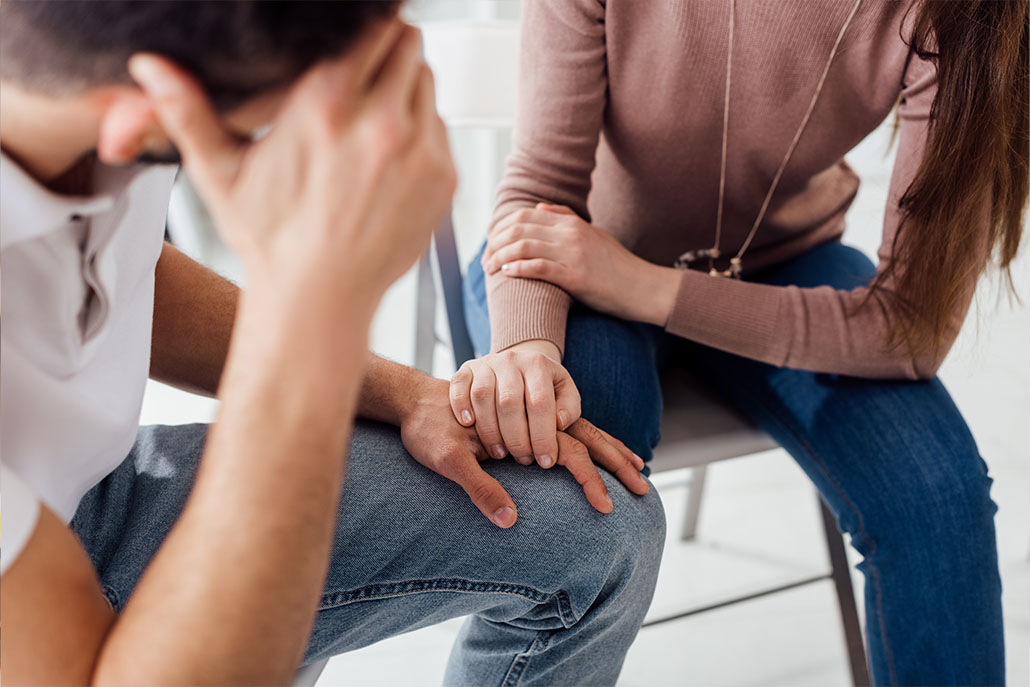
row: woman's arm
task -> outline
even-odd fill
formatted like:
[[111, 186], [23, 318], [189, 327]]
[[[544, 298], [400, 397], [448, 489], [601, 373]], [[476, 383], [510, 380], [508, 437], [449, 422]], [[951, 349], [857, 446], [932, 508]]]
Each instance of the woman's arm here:
[[[526, 212], [523, 223], [506, 222], [492, 235], [484, 257], [485, 272], [551, 282], [593, 308], [624, 318], [664, 325], [669, 332], [717, 348], [774, 365], [871, 378], [928, 378], [934, 375], [959, 330], [976, 286], [975, 274], [966, 278], [961, 306], [952, 313], [950, 332], [939, 353], [916, 355], [889, 343], [890, 319], [904, 316], [882, 292], [870, 293], [867, 287], [841, 291], [828, 286], [809, 288], [767, 285], [713, 277], [701, 271], [678, 272], [639, 259], [599, 229], [563, 209], [542, 205]], [[935, 66], [913, 56], [905, 80], [899, 112], [899, 149], [892, 179], [879, 256], [882, 267], [894, 259], [893, 248], [903, 217], [898, 204], [920, 166], [928, 133], [929, 112], [937, 90]], [[985, 206], [982, 235], [986, 238], [988, 219]], [[895, 282], [887, 279], [883, 288], [892, 289]], [[968, 246], [968, 250], [983, 250], [983, 245]]]
[[[524, 3], [521, 34], [519, 95], [513, 147], [499, 191], [491, 231], [508, 215], [542, 201], [568, 206], [587, 219], [586, 204], [607, 94], [604, 4], [598, 0], [563, 0], [559, 2], [533, 0]], [[488, 276], [486, 285], [491, 323], [491, 350], [499, 351], [521, 342], [536, 339], [549, 341], [563, 351], [567, 310], [572, 299], [561, 289], [545, 282], [510, 279], [502, 275]]]
[[[715, 347], [772, 364], [816, 371], [872, 378], [933, 378], [960, 329], [976, 286], [975, 274], [965, 278], [963, 305], [952, 313], [951, 326], [946, 342], [936, 354], [913, 355], [903, 346], [889, 345], [889, 319], [905, 316], [894, 307], [893, 301], [864, 287], [846, 291], [825, 287], [810, 288], [782, 287], [711, 278], [699, 272], [685, 272], [665, 329], [670, 332]], [[879, 256], [881, 268], [893, 259], [893, 246], [904, 216], [897, 205], [920, 167], [927, 137], [930, 111], [936, 92], [936, 71], [934, 65], [913, 55], [906, 75], [899, 110], [899, 146], [891, 182]], [[989, 217], [982, 218], [985, 238]], [[983, 243], [968, 250], [983, 250]]]

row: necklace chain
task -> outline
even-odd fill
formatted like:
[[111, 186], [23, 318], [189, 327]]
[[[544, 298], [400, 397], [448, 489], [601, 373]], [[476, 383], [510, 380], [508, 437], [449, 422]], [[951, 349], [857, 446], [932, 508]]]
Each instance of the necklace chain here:
[[732, 82], [732, 63], [735, 32], [736, 0], [731, 0], [730, 7], [723, 116], [719, 190], [714, 245], [708, 249], [686, 251], [676, 260], [675, 267], [683, 269], [689, 267], [691, 263], [708, 258], [709, 274], [739, 278], [742, 270], [742, 257], [751, 244], [764, 217], [776, 188], [789, 161], [798, 144], [815, 108], [836, 54], [847, 30], [863, 0], [855, 1], [837, 36], [807, 109], [793, 138], [774, 176], [758, 213], [748, 234], [738, 251], [730, 260], [729, 268], [720, 272], [715, 267], [715, 260], [721, 256], [720, 247], [723, 221], [727, 158], [730, 93]]

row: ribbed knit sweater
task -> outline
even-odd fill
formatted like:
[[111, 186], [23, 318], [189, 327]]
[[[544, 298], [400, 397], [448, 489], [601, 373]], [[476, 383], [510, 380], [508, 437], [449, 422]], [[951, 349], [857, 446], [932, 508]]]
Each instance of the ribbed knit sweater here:
[[[729, 7], [725, 0], [524, 0], [515, 142], [498, 195], [493, 225], [515, 210], [543, 201], [567, 206], [646, 260], [669, 267], [683, 251], [712, 246], [717, 209]], [[685, 270], [665, 327], [669, 333], [774, 365], [875, 378], [932, 377], [944, 356], [914, 356], [888, 343], [889, 298], [866, 298], [868, 291], [771, 286], [747, 281], [747, 276], [842, 235], [846, 211], [860, 182], [842, 157], [898, 107], [898, 147], [879, 255], [881, 267], [888, 262], [901, 217], [897, 204], [920, 165], [936, 83], [936, 66], [915, 56], [903, 38], [909, 1], [864, 0], [841, 43], [814, 113], [786, 169], [765, 218], [743, 260], [744, 281], [710, 276], [705, 271]], [[733, 255], [743, 241], [807, 107], [833, 43], [853, 3], [848, 0], [738, 0], [730, 107], [722, 255]], [[562, 348], [570, 295], [543, 281], [509, 278], [498, 272], [487, 280], [493, 351], [530, 339], [547, 339]], [[955, 312], [952, 339], [967, 311], [974, 283], [960, 312]]]

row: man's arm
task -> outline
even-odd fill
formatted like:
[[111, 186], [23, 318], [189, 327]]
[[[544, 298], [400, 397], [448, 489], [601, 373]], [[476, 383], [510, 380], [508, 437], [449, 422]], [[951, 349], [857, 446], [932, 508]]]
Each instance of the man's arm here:
[[151, 352], [150, 377], [193, 393], [215, 396], [227, 357], [240, 291], [236, 285], [181, 252], [170, 244], [165, 243], [156, 267]]
[[4, 681], [19, 684], [125, 683], [130, 684], [288, 684], [302, 656], [326, 574], [351, 423], [366, 359], [368, 326], [382, 292], [414, 261], [453, 194], [455, 180], [442, 123], [435, 112], [431, 77], [420, 58], [416, 31], [391, 22], [369, 31], [343, 58], [314, 66], [293, 89], [269, 135], [244, 147], [225, 130], [198, 83], [175, 66], [155, 56], [136, 56], [129, 66], [184, 159], [227, 239], [238, 249], [247, 271], [249, 290], [242, 296], [224, 372], [219, 420], [210, 432], [192, 495], [119, 616], [109, 613], [84, 553], [69, 530], [44, 512], [29, 543], [3, 576], [2, 628], [20, 640], [2, 645]]
[[[151, 378], [194, 393], [215, 396], [227, 356], [241, 290], [230, 281], [166, 243], [162, 251], [155, 273], [155, 292], [150, 374]], [[419, 399], [431, 390], [446, 397], [446, 384], [409, 367], [369, 353], [358, 400], [357, 416], [399, 426], [416, 407]]]

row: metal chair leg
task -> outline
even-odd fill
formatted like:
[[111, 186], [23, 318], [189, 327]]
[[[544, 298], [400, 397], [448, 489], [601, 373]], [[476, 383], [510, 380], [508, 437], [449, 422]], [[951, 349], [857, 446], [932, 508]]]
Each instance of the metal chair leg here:
[[435, 329], [436, 317], [436, 304], [437, 298], [431, 260], [428, 250], [418, 261], [416, 276], [416, 308], [414, 362], [414, 367], [427, 374], [432, 376], [436, 339]]
[[704, 486], [708, 465], [699, 465], [691, 469], [691, 478], [688, 484], [687, 495], [686, 512], [681, 537], [681, 541], [691, 541], [696, 537], [696, 533]]
[[840, 610], [842, 623], [853, 683], [857, 687], [866, 687], [871, 684], [862, 630], [858, 614], [843, 537], [838, 528], [833, 514], [820, 497], [820, 508], [831, 566], [831, 577], [834, 583]]

